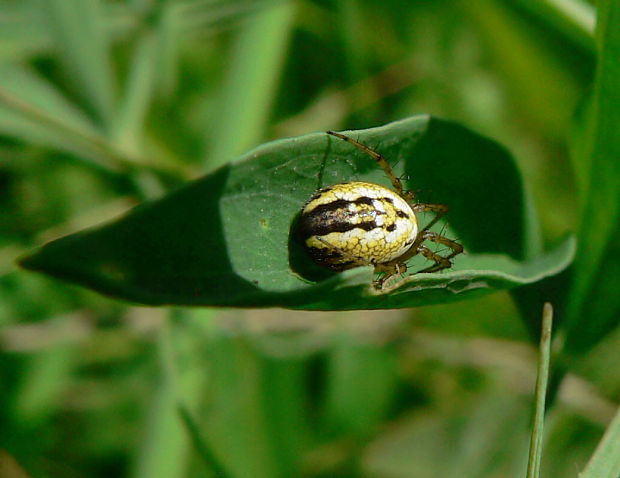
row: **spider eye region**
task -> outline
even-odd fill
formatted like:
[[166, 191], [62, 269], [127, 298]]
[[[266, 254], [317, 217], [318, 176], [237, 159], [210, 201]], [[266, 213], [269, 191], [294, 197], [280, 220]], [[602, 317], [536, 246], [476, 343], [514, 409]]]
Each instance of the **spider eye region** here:
[[416, 239], [418, 228], [416, 217], [410, 205], [400, 196], [393, 191], [381, 185], [364, 182], [347, 182], [334, 185], [317, 191], [305, 205], [299, 218], [298, 229], [300, 237], [313, 260], [320, 265], [336, 271], [340, 271], [360, 266], [384, 264], [394, 260], [406, 253]]

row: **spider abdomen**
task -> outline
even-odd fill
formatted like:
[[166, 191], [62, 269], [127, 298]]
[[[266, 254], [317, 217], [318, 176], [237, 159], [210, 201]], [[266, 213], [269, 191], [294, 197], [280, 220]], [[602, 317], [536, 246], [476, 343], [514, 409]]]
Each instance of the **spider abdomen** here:
[[400, 196], [386, 187], [376, 184], [364, 182], [348, 182], [334, 185], [317, 191], [304, 207], [299, 219], [298, 230], [301, 238], [313, 259], [320, 265], [339, 271], [365, 265], [377, 265], [396, 260], [410, 248], [417, 236], [418, 228], [415, 215], [408, 203]]

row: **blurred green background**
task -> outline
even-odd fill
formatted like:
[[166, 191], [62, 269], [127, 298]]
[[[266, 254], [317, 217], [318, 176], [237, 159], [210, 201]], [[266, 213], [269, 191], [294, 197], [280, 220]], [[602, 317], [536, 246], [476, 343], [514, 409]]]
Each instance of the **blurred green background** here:
[[[585, 1], [487, 0], [384, 1], [358, 0], [0, 0], [0, 477], [134, 477], [501, 477], [524, 476], [535, 369], [535, 347], [527, 323], [537, 323], [541, 299], [559, 299], [560, 323], [570, 276], [566, 274], [516, 297], [503, 292], [478, 300], [406, 311], [304, 313], [276, 310], [242, 311], [134, 307], [16, 268], [15, 259], [43, 242], [115, 217], [142, 201], [156, 197], [231, 160], [264, 141], [316, 131], [374, 126], [421, 112], [455, 120], [506, 145], [515, 156], [533, 200], [546, 246], [578, 228], [588, 177], [578, 169], [590, 129], [587, 102], [595, 75], [597, 47], [594, 37], [595, 8]], [[620, 400], [620, 338], [614, 306], [599, 299], [597, 313], [611, 314], [606, 326], [562, 358], [547, 417], [543, 477], [571, 477], [583, 469]], [[618, 289], [613, 277], [602, 287], [611, 298]], [[603, 247], [611, 255], [618, 250], [617, 240]]]

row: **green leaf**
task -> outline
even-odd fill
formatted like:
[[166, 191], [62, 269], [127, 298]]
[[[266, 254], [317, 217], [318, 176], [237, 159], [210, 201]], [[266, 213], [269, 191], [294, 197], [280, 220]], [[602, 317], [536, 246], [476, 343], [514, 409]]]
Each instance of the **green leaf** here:
[[124, 94], [120, 104], [120, 108], [114, 123], [114, 131], [115, 143], [121, 148], [135, 153], [140, 151], [141, 142], [146, 115], [152, 102], [155, 91], [156, 78], [161, 73], [157, 70], [158, 56], [158, 44], [156, 34], [147, 29], [138, 40], [133, 53], [130, 71], [126, 82]]
[[579, 476], [579, 478], [615, 478], [620, 476], [620, 409], [619, 409], [604, 435], [595, 452], [585, 469]]
[[46, 5], [51, 30], [54, 36], [57, 52], [67, 68], [78, 92], [86, 101], [104, 125], [108, 125], [112, 118], [115, 101], [114, 96], [114, 77], [108, 52], [108, 38], [106, 25], [103, 21], [103, 3], [99, 0], [52, 0]]
[[[551, 36], [551, 30], [537, 31], [536, 24], [528, 15], [516, 15], [511, 9], [515, 2], [500, 2], [489, 0], [465, 3], [467, 13], [475, 23], [477, 32], [484, 40], [496, 72], [503, 75], [506, 86], [514, 98], [518, 98], [516, 105], [539, 132], [552, 137], [563, 138], [569, 123], [574, 106], [580, 95], [580, 85], [569, 67], [570, 61], [563, 60], [564, 54], [574, 61], [575, 56], [583, 54], [583, 50], [563, 35], [556, 40], [563, 48], [558, 51], [554, 51], [549, 40]], [[587, 52], [583, 57], [588, 58]]]
[[0, 76], [2, 80], [0, 91], [0, 133], [17, 136], [25, 141], [34, 142], [40, 142], [56, 146], [63, 143], [64, 138], [57, 138], [59, 131], [51, 128], [47, 118], [52, 118], [67, 130], [77, 131], [83, 135], [97, 135], [97, 129], [87, 116], [67, 98], [51, 83], [30, 69], [16, 64], [5, 63], [0, 65]]
[[589, 51], [594, 49], [592, 37], [596, 20], [596, 11], [594, 6], [584, 0], [570, 0], [566, 1], [544, 0], [517, 0], [516, 6], [523, 8], [541, 22], [549, 26], [549, 31], [555, 33], [556, 31], [562, 34], [564, 39], [581, 46]]
[[579, 240], [579, 250], [576, 256], [573, 285], [570, 296], [566, 346], [572, 353], [587, 350], [618, 325], [618, 315], [620, 311], [620, 297], [617, 292], [620, 285], [620, 261], [617, 256], [620, 249], [618, 241], [620, 209], [620, 139], [617, 132], [620, 121], [620, 94], [618, 88], [620, 81], [620, 8], [619, 2], [605, 1], [599, 4], [597, 29], [598, 51], [598, 64], [591, 104], [588, 112], [590, 116], [583, 124], [588, 143], [579, 145], [576, 161], [580, 161], [577, 171], [584, 189], [584, 199], [578, 236]]
[[398, 383], [398, 367], [395, 349], [381, 345], [362, 343], [344, 334], [328, 356], [328, 382], [325, 395], [325, 420], [329, 431], [333, 433], [367, 436], [379, 427], [393, 402]]
[[19, 2], [2, 2], [0, 18], [0, 61], [15, 60], [23, 59], [49, 50], [50, 40], [50, 35], [45, 26], [45, 18], [40, 11], [40, 4], [35, 1], [24, 0]]
[[16, 137], [23, 141], [70, 152], [82, 159], [113, 170], [120, 169], [122, 159], [106, 142], [95, 124], [53, 84], [29, 68], [14, 64], [6, 63], [0, 65], [0, 76], [2, 80], [0, 87], [0, 134]]
[[265, 5], [243, 24], [233, 48], [224, 89], [221, 94], [221, 103], [218, 110], [218, 118], [209, 134], [210, 147], [207, 159], [209, 167], [216, 168], [246, 149], [258, 143], [264, 136], [264, 132], [271, 110], [281, 70], [284, 62], [294, 17], [294, 2], [273, 2]]
[[[464, 243], [467, 253], [458, 257], [452, 270], [441, 273], [411, 275], [384, 293], [373, 290], [371, 268], [359, 268], [336, 275], [313, 264], [295, 238], [295, 219], [304, 204], [318, 187], [356, 179], [388, 184], [384, 173], [370, 158], [347, 143], [322, 133], [272, 142], [251, 151], [235, 163], [222, 168], [157, 201], [144, 204], [117, 221], [53, 241], [22, 261], [22, 265], [120, 298], [150, 304], [224, 305], [235, 306], [280, 306], [303, 309], [397, 308], [459, 300], [538, 281], [565, 268], [572, 261], [574, 245], [571, 238], [550, 252], [521, 262], [525, 247], [523, 192], [519, 174], [509, 154], [502, 147], [458, 125], [425, 116], [417, 116], [374, 129], [347, 133], [384, 154], [408, 180], [406, 185], [423, 201], [449, 204], [450, 234]], [[414, 271], [425, 266], [422, 258], [409, 264]], [[423, 224], [430, 218], [420, 217]]]
[[378, 476], [399, 478], [420, 477], [440, 477], [444, 478], [471, 477], [523, 477], [523, 457], [527, 451], [524, 446], [527, 440], [526, 433], [529, 414], [526, 402], [518, 394], [496, 385], [488, 385], [480, 391], [475, 385], [469, 384], [466, 393], [455, 394], [449, 398], [449, 406], [434, 402], [428, 406], [419, 408], [384, 427], [377, 437], [365, 450], [362, 461], [364, 476]]

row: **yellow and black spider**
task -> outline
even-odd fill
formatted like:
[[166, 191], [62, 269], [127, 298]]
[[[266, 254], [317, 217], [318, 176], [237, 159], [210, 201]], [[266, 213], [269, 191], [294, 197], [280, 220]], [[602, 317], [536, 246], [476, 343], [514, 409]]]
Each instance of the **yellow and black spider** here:
[[[345, 182], [326, 187], [317, 191], [304, 206], [298, 222], [298, 231], [307, 250], [316, 263], [335, 271], [341, 271], [361, 266], [374, 266], [376, 273], [381, 273], [381, 278], [374, 283], [380, 290], [392, 276], [407, 272], [406, 262], [420, 253], [434, 264], [415, 273], [430, 273], [451, 267], [453, 258], [464, 251], [462, 245], [429, 229], [449, 211], [447, 205], [416, 203], [413, 192], [404, 190], [401, 180], [396, 176], [388, 162], [382, 155], [363, 144], [343, 134], [329, 131], [327, 133], [348, 142], [371, 156], [386, 173], [394, 189], [367, 182]], [[425, 240], [446, 245], [452, 251], [446, 255], [441, 255], [424, 245]], [[421, 230], [415, 214], [419, 212], [433, 212], [436, 216]]]

